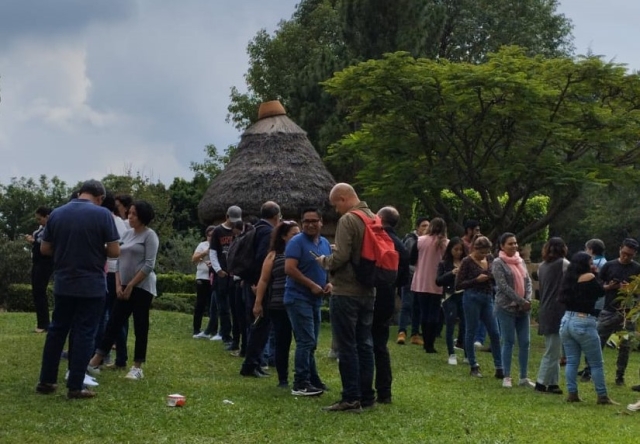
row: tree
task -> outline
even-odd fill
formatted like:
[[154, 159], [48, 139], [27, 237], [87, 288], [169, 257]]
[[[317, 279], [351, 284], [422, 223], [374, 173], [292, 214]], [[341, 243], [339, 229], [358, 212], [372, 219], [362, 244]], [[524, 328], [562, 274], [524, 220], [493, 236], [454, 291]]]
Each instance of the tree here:
[[0, 234], [10, 240], [16, 240], [22, 235], [32, 232], [37, 226], [34, 217], [35, 210], [41, 206], [54, 208], [64, 203], [69, 199], [70, 191], [65, 182], [55, 176], [49, 180], [46, 175], [41, 175], [38, 180], [23, 177], [11, 179], [8, 185], [0, 184]]
[[[257, 119], [258, 103], [279, 98], [291, 118], [308, 132], [308, 137], [321, 155], [325, 155], [327, 147], [355, 128], [346, 124], [344, 111], [319, 85], [337, 71], [361, 61], [381, 58], [384, 53], [405, 50], [418, 57], [478, 63], [485, 62], [487, 53], [498, 50], [502, 45], [520, 45], [528, 48], [528, 54], [561, 55], [571, 53], [571, 25], [569, 20], [557, 12], [558, 0], [393, 0], [301, 0], [290, 20], [281, 22], [273, 36], [261, 29], [248, 46], [249, 68], [245, 78], [249, 91], [241, 94], [237, 88], [232, 88], [228, 119], [242, 131]], [[338, 180], [350, 180], [362, 165], [328, 160], [328, 167]]]
[[[550, 198], [547, 214], [516, 231], [520, 240], [525, 241], [560, 215], [578, 197], [588, 183], [639, 183], [640, 172], [636, 167], [640, 158], [640, 76], [626, 73], [624, 66], [605, 62], [596, 57], [546, 59], [540, 56], [528, 57], [522, 48], [508, 47], [489, 55], [485, 64], [457, 63], [412, 58], [408, 53], [389, 54], [382, 60], [371, 60], [343, 70], [326, 83], [327, 90], [349, 111], [349, 119], [360, 127], [331, 148], [330, 155], [336, 159], [358, 158], [364, 166], [356, 177], [368, 193], [401, 202], [417, 198], [432, 215], [442, 215], [448, 222], [454, 219], [443, 199], [443, 190], [450, 190], [476, 216], [491, 221], [492, 237], [503, 231], [513, 231], [531, 199], [542, 194]], [[471, 188], [480, 195], [480, 203], [470, 199], [465, 192]]]

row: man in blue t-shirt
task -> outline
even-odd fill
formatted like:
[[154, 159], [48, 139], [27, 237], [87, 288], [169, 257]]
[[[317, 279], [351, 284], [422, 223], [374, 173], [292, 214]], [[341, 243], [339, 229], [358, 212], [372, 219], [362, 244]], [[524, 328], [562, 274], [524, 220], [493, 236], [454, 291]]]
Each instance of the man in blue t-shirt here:
[[291, 239], [286, 246], [285, 255], [285, 272], [287, 276], [284, 297], [284, 304], [290, 319], [296, 343], [294, 366], [294, 382], [291, 394], [297, 396], [310, 396], [322, 394], [326, 387], [318, 376], [314, 354], [317, 346], [321, 319], [320, 308], [323, 296], [330, 295], [333, 286], [328, 282], [327, 272], [316, 262], [315, 257], [331, 255], [331, 248], [327, 239], [321, 236], [322, 220], [320, 211], [314, 208], [302, 210], [302, 232]]
[[119, 254], [119, 236], [110, 211], [100, 206], [106, 194], [102, 183], [91, 179], [82, 185], [77, 198], [54, 210], [49, 218], [42, 237], [41, 254], [54, 257], [54, 310], [44, 346], [40, 376], [36, 391], [42, 394], [53, 393], [57, 388], [57, 381], [60, 358], [67, 336], [71, 330], [69, 357], [69, 374], [67, 385], [69, 399], [83, 399], [95, 397], [95, 392], [83, 389], [85, 372], [94, 347], [94, 337], [101, 315], [107, 292], [105, 266], [107, 258], [117, 258]]

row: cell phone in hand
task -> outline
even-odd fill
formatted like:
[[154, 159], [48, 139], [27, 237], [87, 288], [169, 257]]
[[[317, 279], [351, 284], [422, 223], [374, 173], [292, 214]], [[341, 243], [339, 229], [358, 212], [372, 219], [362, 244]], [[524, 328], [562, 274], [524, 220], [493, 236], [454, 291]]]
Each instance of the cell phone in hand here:
[[317, 253], [311, 250], [309, 252], [315, 257], [313, 258], [317, 258], [321, 256]]
[[253, 327], [254, 326], [258, 325], [261, 320], [262, 320], [262, 316], [257, 316], [254, 321], [253, 323]]

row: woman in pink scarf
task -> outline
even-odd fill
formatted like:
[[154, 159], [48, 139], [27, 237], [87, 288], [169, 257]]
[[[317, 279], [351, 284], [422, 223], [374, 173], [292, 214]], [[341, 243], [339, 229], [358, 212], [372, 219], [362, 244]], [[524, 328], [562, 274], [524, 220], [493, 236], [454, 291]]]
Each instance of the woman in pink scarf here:
[[530, 339], [530, 317], [532, 286], [524, 261], [519, 255], [517, 240], [514, 234], [506, 232], [500, 238], [500, 248], [499, 257], [493, 261], [492, 270], [496, 285], [495, 312], [499, 325], [502, 347], [502, 360], [504, 371], [503, 387], [512, 388], [511, 369], [512, 351], [517, 336], [519, 353], [518, 359], [520, 370], [519, 386], [534, 387], [535, 385], [527, 376]]

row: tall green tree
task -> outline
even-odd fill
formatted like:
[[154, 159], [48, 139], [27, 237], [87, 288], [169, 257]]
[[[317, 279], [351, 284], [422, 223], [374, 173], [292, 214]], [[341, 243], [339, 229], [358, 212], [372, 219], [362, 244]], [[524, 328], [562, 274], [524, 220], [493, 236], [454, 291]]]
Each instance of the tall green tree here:
[[[273, 36], [261, 29], [248, 45], [249, 68], [245, 77], [247, 93], [232, 87], [228, 118], [242, 131], [257, 119], [258, 104], [264, 101], [278, 99], [282, 101], [290, 117], [304, 129], [320, 154], [324, 156], [327, 147], [355, 128], [346, 122], [344, 110], [337, 106], [335, 99], [322, 90], [319, 83], [328, 79], [337, 71], [360, 61], [381, 58], [384, 53], [405, 50], [418, 57], [478, 63], [486, 61], [486, 55], [504, 45], [520, 45], [527, 48], [527, 54], [554, 56], [571, 52], [571, 25], [569, 20], [557, 11], [558, 0], [394, 0], [301, 0], [290, 20], [282, 21]], [[338, 180], [350, 180], [354, 172], [362, 167], [359, 163], [329, 162], [328, 167]]]
[[24, 177], [12, 178], [8, 184], [0, 184], [0, 235], [10, 240], [16, 240], [22, 235], [32, 232], [37, 226], [34, 217], [34, 212], [38, 207], [43, 206], [54, 208], [64, 203], [69, 199], [70, 191], [65, 182], [55, 176], [48, 180], [46, 175], [42, 175], [36, 180]]
[[[418, 198], [431, 215], [441, 215], [449, 221], [454, 219], [443, 199], [443, 190], [450, 190], [477, 217], [491, 221], [492, 235], [517, 228], [528, 202], [537, 195], [546, 195], [550, 199], [546, 215], [517, 230], [520, 239], [526, 240], [558, 217], [581, 194], [587, 183], [640, 183], [640, 171], [636, 168], [640, 159], [640, 76], [628, 73], [623, 66], [592, 57], [578, 59], [530, 57], [520, 47], [508, 47], [488, 56], [484, 64], [456, 63], [415, 58], [406, 53], [388, 54], [383, 60], [371, 60], [346, 69], [327, 82], [327, 88], [349, 112], [349, 121], [358, 123], [359, 129], [345, 137], [329, 151], [335, 160], [358, 158], [363, 166], [357, 176], [360, 185], [373, 195], [384, 196], [393, 203]], [[470, 199], [466, 193], [470, 188], [480, 195], [480, 202]]]

